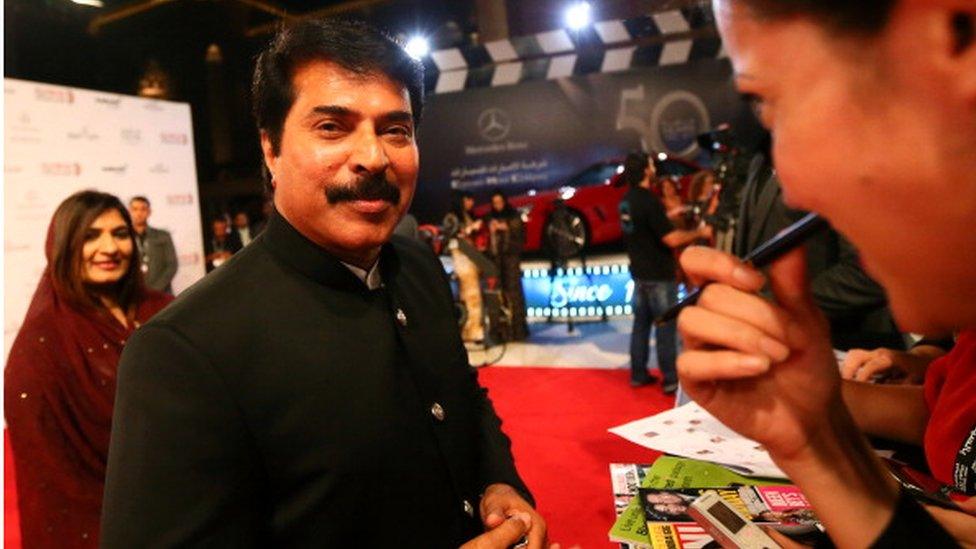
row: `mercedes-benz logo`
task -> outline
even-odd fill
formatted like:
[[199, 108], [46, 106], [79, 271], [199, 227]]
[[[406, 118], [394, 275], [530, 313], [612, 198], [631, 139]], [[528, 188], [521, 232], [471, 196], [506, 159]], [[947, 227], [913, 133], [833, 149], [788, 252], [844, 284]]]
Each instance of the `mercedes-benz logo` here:
[[494, 107], [485, 110], [479, 115], [478, 122], [479, 132], [484, 139], [492, 143], [497, 142], [507, 137], [511, 129], [511, 122], [507, 113], [500, 109]]

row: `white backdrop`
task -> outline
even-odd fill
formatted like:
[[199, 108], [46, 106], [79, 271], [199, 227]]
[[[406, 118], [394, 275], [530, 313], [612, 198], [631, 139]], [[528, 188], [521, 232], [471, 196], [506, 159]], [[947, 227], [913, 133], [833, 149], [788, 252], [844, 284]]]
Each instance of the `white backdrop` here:
[[48, 224], [58, 204], [71, 193], [87, 188], [115, 194], [125, 203], [134, 195], [145, 195], [152, 203], [151, 225], [171, 232], [180, 264], [172, 286], [177, 293], [204, 275], [203, 250], [190, 109], [189, 105], [4, 78], [4, 130], [5, 327], [5, 358], [20, 326], [46, 261], [43, 250]]

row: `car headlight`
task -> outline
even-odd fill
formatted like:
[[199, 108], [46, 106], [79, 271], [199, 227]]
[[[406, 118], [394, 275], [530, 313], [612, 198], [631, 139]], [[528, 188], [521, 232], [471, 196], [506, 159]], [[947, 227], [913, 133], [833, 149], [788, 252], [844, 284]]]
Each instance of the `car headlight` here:
[[569, 200], [575, 195], [576, 191], [575, 187], [564, 186], [559, 189], [559, 195], [561, 199], [565, 200]]
[[527, 223], [534, 206], [534, 204], [527, 204], [517, 208], [523, 223]]

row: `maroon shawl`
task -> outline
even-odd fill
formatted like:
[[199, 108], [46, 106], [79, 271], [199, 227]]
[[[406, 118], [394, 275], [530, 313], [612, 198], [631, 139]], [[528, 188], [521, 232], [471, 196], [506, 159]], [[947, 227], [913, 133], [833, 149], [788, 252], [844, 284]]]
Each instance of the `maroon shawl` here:
[[14, 458], [24, 548], [45, 547], [97, 547], [100, 515], [116, 382], [117, 367], [124, 344], [137, 326], [145, 322], [172, 300], [171, 296], [146, 290], [138, 301], [134, 326], [124, 327], [105, 310], [82, 310], [70, 304], [54, 290], [48, 271], [42, 277], [23, 323], [11, 349], [5, 372], [5, 412]]

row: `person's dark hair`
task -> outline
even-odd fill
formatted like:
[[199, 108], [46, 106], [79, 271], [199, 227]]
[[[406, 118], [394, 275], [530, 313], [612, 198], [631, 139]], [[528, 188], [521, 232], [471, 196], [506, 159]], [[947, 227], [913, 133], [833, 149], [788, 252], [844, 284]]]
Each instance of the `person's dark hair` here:
[[494, 214], [510, 214], [516, 211], [509, 201], [506, 193], [499, 188], [495, 188], [491, 191], [490, 198], [491, 200], [496, 196], [500, 196], [503, 200], [504, 206], [501, 212], [495, 212], [494, 207], [491, 207], [491, 212]]
[[739, 0], [753, 9], [757, 15], [774, 19], [801, 16], [809, 16], [821, 21], [832, 30], [844, 33], [865, 35], [869, 36], [880, 32], [887, 24], [896, 2], [891, 0]]
[[461, 219], [465, 215], [464, 202], [464, 198], [474, 198], [474, 194], [469, 191], [461, 190], [456, 190], [452, 192], [451, 201], [451, 211]]
[[344, 19], [306, 19], [284, 28], [274, 37], [268, 47], [257, 58], [252, 84], [252, 109], [259, 130], [268, 133], [274, 154], [279, 154], [284, 121], [295, 99], [292, 79], [296, 70], [304, 64], [313, 61], [328, 61], [357, 74], [382, 73], [408, 90], [415, 126], [419, 125], [423, 107], [424, 84], [423, 65], [408, 55], [402, 45], [388, 34], [364, 22]]
[[129, 202], [130, 204], [137, 201], [145, 203], [147, 207], [151, 207], [151, 203], [147, 197], [140, 195], [136, 195], [131, 198]]
[[624, 162], [624, 171], [622, 175], [625, 181], [631, 186], [637, 186], [643, 179], [648, 165], [649, 159], [648, 155], [642, 152], [630, 152], [627, 156]]
[[[121, 201], [113, 195], [91, 190], [76, 192], [64, 200], [55, 211], [49, 236], [51, 240], [47, 248], [49, 271], [54, 289], [58, 294], [75, 305], [84, 308], [101, 308], [102, 304], [93, 288], [85, 284], [82, 273], [84, 259], [82, 255], [87, 230], [94, 221], [106, 211], [117, 210], [124, 220], [130, 235], [135, 233], [127, 210]], [[113, 293], [117, 303], [124, 311], [128, 311], [142, 297], [142, 280], [139, 261], [133, 244], [133, 253], [127, 270], [122, 277], [113, 287]]]

